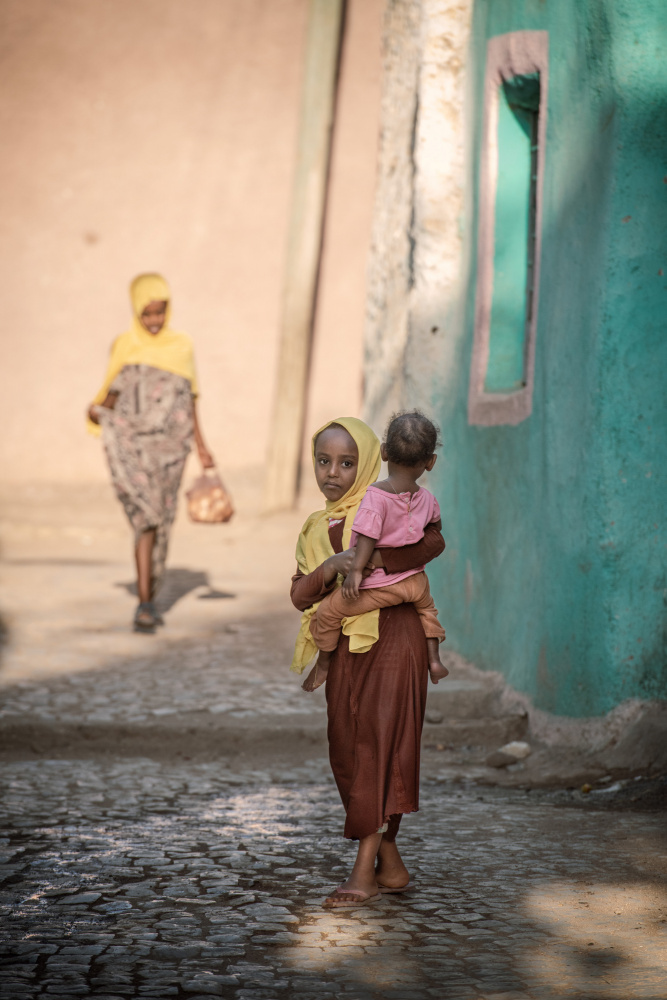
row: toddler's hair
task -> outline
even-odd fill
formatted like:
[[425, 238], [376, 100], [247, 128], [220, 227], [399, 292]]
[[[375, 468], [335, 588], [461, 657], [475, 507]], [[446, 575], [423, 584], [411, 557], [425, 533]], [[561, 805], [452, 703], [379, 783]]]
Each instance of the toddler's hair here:
[[392, 415], [385, 436], [385, 442], [388, 460], [398, 465], [413, 466], [427, 462], [440, 443], [438, 439], [438, 428], [419, 410], [400, 412]]

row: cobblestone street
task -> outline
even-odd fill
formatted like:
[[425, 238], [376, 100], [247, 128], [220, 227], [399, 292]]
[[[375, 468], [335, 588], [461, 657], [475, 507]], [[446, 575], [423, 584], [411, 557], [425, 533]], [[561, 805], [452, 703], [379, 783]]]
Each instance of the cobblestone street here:
[[[124, 526], [106, 536], [89, 525], [78, 553], [62, 527], [46, 538], [35, 525], [6, 532], [3, 607], [10, 610], [2, 712], [2, 939], [1, 996], [11, 998], [229, 997], [238, 1000], [326, 997], [466, 1000], [663, 999], [667, 994], [667, 842], [664, 813], [615, 808], [603, 787], [590, 794], [492, 785], [480, 748], [425, 749], [421, 812], [403, 819], [400, 847], [417, 883], [414, 892], [355, 910], [327, 912], [321, 901], [348, 872], [356, 848], [341, 838], [343, 811], [326, 762], [324, 696], [307, 699], [286, 667], [297, 620], [284, 595], [291, 568], [294, 525], [289, 519], [251, 528], [240, 518], [225, 536], [226, 569], [204, 535], [183, 524], [174, 550], [187, 547], [192, 586], [173, 593], [165, 630], [155, 637], [133, 636], [127, 627], [133, 601], [117, 583], [128, 578]], [[272, 550], [259, 574], [260, 551], [269, 538]], [[228, 555], [245, 537], [243, 561]]]
[[322, 898], [347, 869], [354, 848], [340, 841], [341, 807], [321, 760], [309, 762], [292, 773], [230, 773], [215, 764], [169, 766], [142, 759], [110, 764], [53, 760], [12, 764], [5, 770], [2, 907], [8, 956], [0, 980], [3, 997], [110, 997], [225, 996], [241, 1000], [324, 996], [527, 1000], [539, 997], [661, 998], [665, 996], [665, 895], [659, 875], [665, 873], [664, 817], [600, 812], [583, 813], [527, 801], [426, 784], [422, 812], [404, 820], [406, 858], [418, 881], [411, 897], [386, 897], [380, 904], [345, 913], [322, 910]]

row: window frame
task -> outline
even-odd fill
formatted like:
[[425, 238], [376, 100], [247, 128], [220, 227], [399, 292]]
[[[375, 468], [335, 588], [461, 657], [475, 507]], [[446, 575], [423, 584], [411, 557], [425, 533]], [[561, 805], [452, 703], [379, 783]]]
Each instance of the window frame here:
[[[548, 31], [516, 31], [490, 38], [487, 44], [479, 189], [479, 215], [477, 237], [477, 277], [473, 344], [468, 401], [468, 420], [470, 424], [486, 426], [518, 424], [531, 415], [534, 380], [535, 345], [539, 300], [542, 224], [542, 194], [544, 171], [548, 97]], [[535, 73], [540, 74], [540, 98], [538, 114], [535, 196], [534, 250], [530, 314], [527, 318], [524, 348], [524, 367], [525, 383], [521, 388], [505, 393], [485, 391], [485, 386], [489, 355], [494, 277], [494, 236], [498, 167], [498, 113], [499, 89], [507, 79]]]

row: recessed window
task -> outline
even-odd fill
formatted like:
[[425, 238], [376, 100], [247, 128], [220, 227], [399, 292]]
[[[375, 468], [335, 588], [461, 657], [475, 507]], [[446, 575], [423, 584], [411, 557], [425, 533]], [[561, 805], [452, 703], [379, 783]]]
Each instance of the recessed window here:
[[541, 181], [543, 172], [546, 102], [547, 36], [545, 32], [517, 32], [491, 39], [488, 45], [483, 144], [480, 177], [477, 296], [469, 405], [469, 422], [483, 424], [518, 423], [531, 413], [535, 338], [538, 300], [541, 199]]
[[484, 386], [485, 393], [513, 392], [525, 387], [525, 347], [532, 308], [533, 290], [535, 229], [535, 205], [540, 84], [538, 73], [530, 76], [516, 76], [500, 85], [498, 97], [498, 170], [495, 202], [493, 284], [488, 358]]

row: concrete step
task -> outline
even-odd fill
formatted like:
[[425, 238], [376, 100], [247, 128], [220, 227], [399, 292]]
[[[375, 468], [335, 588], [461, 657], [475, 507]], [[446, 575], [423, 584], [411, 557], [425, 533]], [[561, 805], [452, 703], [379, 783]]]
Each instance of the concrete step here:
[[496, 716], [501, 713], [499, 702], [500, 690], [496, 685], [481, 681], [449, 677], [439, 682], [437, 688], [430, 684], [426, 707], [448, 719], [477, 719]]
[[478, 746], [488, 748], [497, 748], [510, 741], [524, 738], [528, 730], [528, 716], [524, 713], [515, 713], [494, 717], [468, 718], [444, 718], [438, 722], [430, 722], [429, 718], [437, 718], [428, 711], [423, 733], [423, 743], [428, 746], [441, 745], [447, 747]]
[[[4, 721], [0, 729], [0, 758], [4, 760], [51, 757], [71, 757], [82, 758], [103, 756], [170, 758], [179, 755], [209, 759], [246, 752], [269, 754], [327, 752], [326, 713], [266, 715], [249, 720], [217, 717], [198, 712], [180, 714], [143, 722], [52, 722], [28, 717], [18, 720]], [[423, 740], [428, 745], [497, 747], [513, 739], [521, 739], [527, 731], [527, 716], [518, 714], [495, 717], [467, 718], [445, 718], [429, 702]]]
[[316, 750], [326, 754], [326, 717], [323, 713], [310, 717], [305, 715], [265, 716], [257, 718], [249, 725], [246, 720], [211, 718], [202, 713], [183, 713], [154, 721], [138, 722], [52, 722], [28, 719], [3, 723], [0, 729], [0, 760], [43, 758], [83, 759], [98, 757], [144, 757], [156, 759], [171, 759], [177, 756], [207, 760], [247, 753], [275, 756], [307, 753]]

